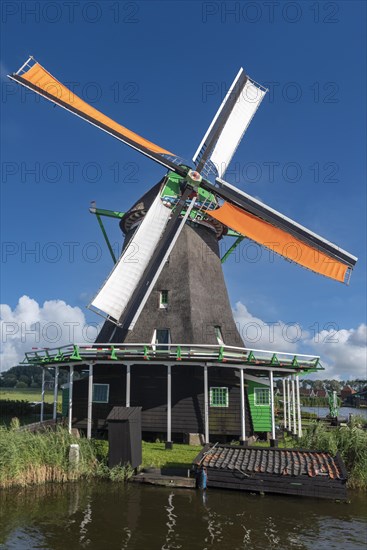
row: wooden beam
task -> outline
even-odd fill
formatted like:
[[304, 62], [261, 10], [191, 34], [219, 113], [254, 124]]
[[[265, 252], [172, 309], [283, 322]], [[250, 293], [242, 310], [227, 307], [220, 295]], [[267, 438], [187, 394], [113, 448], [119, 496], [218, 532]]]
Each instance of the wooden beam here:
[[283, 389], [283, 411], [284, 425], [284, 429], [287, 429], [287, 408], [286, 389], [286, 379], [284, 378], [282, 379]]
[[126, 407], [130, 407], [131, 387], [131, 368], [130, 364], [127, 364], [126, 367]]
[[45, 368], [42, 368], [42, 376], [41, 395], [41, 399], [40, 418], [40, 422], [43, 422], [44, 418], [44, 408], [45, 388]]
[[70, 364], [69, 371], [69, 393], [68, 414], [68, 430], [70, 434], [72, 430], [72, 415], [73, 395], [73, 384], [74, 370], [74, 366]]
[[292, 410], [293, 424], [293, 428], [292, 433], [295, 435], [297, 435], [297, 427], [296, 408], [296, 393], [294, 379], [294, 374], [292, 374]]
[[206, 364], [204, 367], [204, 414], [205, 436], [205, 443], [209, 443], [209, 412], [208, 379], [208, 368]]
[[290, 379], [288, 376], [287, 381], [287, 396], [288, 422], [288, 429], [291, 433], [291, 425], [292, 427], [291, 420], [291, 402], [290, 383]]
[[274, 388], [273, 371], [271, 370], [269, 374], [270, 390], [270, 395], [271, 415], [271, 426], [272, 436], [273, 442], [276, 438], [275, 431], [275, 425], [274, 404]]
[[241, 440], [244, 441], [246, 440], [246, 429], [245, 410], [245, 401], [244, 380], [244, 376], [243, 369], [240, 369], [240, 381], [241, 403]]
[[58, 385], [59, 371], [59, 367], [57, 366], [55, 366], [54, 373], [54, 393], [53, 412], [53, 418], [56, 422], [57, 416], [57, 409], [58, 389]]
[[296, 384], [297, 404], [297, 410], [298, 430], [298, 436], [302, 438], [302, 425], [301, 412], [300, 395], [299, 376], [296, 376]]
[[93, 391], [93, 365], [91, 362], [89, 365], [88, 387], [88, 396], [87, 417], [87, 439], [91, 439], [92, 429], [92, 413]]
[[172, 442], [171, 425], [172, 404], [171, 379], [172, 375], [171, 370], [171, 365], [167, 365], [167, 442], [168, 444]]

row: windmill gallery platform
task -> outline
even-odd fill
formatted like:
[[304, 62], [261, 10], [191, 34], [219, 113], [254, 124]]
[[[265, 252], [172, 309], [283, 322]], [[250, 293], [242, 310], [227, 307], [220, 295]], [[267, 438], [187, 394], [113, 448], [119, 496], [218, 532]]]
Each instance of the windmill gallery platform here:
[[[58, 348], [33, 351], [26, 354], [25, 364], [41, 366], [43, 370], [42, 397], [44, 392], [45, 369], [53, 369], [55, 376], [54, 411], [55, 420], [59, 369], [68, 370], [69, 382], [63, 392], [63, 415], [66, 419], [70, 431], [74, 427], [85, 431], [88, 438], [94, 435], [102, 435], [107, 429], [107, 417], [114, 406], [142, 406], [142, 426], [143, 436], [160, 433], [164, 435], [167, 443], [181, 441], [187, 433], [203, 433], [203, 441], [218, 440], [225, 434], [243, 441], [255, 433], [271, 433], [272, 440], [276, 441], [274, 410], [274, 378], [283, 379], [284, 426], [297, 435], [302, 435], [299, 390], [299, 374], [322, 370], [319, 357], [241, 348], [233, 346], [207, 345], [183, 345], [124, 344], [73, 344]], [[98, 374], [98, 383], [94, 384], [94, 373]], [[79, 379], [74, 381], [75, 372], [79, 373]], [[156, 399], [148, 396], [149, 391], [155, 395]], [[41, 406], [41, 422], [44, 410]]]

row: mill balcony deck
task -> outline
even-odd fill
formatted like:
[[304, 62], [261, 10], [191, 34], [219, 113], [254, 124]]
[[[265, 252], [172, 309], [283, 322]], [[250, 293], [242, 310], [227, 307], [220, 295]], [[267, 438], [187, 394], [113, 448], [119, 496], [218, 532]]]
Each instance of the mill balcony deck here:
[[323, 369], [318, 356], [299, 354], [292, 354], [283, 352], [242, 348], [222, 345], [156, 344], [106, 344], [90, 345], [73, 343], [62, 347], [37, 349], [26, 353], [22, 364], [43, 366], [47, 367], [77, 365], [99, 362], [100, 363], [143, 363], [147, 362], [158, 363], [173, 363], [201, 364], [205, 363], [211, 365], [245, 367], [252, 370], [271, 369], [281, 375], [284, 372], [314, 372]]

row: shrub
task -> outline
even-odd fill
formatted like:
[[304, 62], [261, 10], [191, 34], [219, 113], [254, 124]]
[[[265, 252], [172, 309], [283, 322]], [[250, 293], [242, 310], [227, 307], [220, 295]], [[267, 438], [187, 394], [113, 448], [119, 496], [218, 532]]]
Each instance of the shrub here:
[[348, 486], [352, 488], [367, 488], [367, 432], [356, 425], [339, 427], [329, 430], [321, 422], [312, 424], [306, 431], [304, 436], [300, 439], [299, 444], [301, 448], [306, 448], [318, 450], [327, 451], [334, 455], [339, 452], [345, 464], [349, 477], [348, 482]]

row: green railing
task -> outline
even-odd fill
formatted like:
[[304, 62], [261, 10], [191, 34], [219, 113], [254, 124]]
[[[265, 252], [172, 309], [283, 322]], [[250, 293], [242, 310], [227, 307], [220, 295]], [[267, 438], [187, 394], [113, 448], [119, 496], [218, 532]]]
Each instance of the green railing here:
[[160, 344], [123, 344], [71, 344], [55, 348], [44, 348], [26, 353], [22, 364], [35, 365], [54, 365], [75, 362], [106, 361], [110, 362], [117, 361], [173, 361], [229, 363], [243, 366], [274, 367], [275, 369], [284, 367], [296, 370], [309, 371], [323, 370], [319, 357], [301, 354], [294, 355], [289, 353], [265, 350], [249, 349], [231, 346], [219, 345]]

